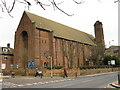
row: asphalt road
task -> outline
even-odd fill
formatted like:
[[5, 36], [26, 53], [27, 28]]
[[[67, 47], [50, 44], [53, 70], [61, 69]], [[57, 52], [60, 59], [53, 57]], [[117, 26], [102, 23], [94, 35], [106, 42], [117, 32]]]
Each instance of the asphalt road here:
[[78, 77], [75, 79], [65, 81], [51, 82], [44, 84], [40, 84], [28, 86], [20, 87], [15, 87], [18, 88], [104, 88], [110, 83], [117, 81], [117, 74], [118, 74], [116, 71], [115, 73], [111, 73], [99, 75], [97, 75], [91, 76], [93, 75], [90, 76]]

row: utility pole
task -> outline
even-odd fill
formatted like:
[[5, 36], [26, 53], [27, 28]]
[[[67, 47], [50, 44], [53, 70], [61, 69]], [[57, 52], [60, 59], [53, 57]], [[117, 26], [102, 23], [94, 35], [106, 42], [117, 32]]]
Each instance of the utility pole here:
[[[2, 66], [2, 54], [0, 57], [0, 81], [1, 83], [3, 79]], [[1, 85], [0, 88], [1, 90]], [[1, 49], [1, 48], [0, 47], [0, 49]]]
[[[118, 66], [118, 84], [120, 84], [120, 71], [119, 70], [120, 68]], [[118, 2], [118, 11], [120, 10], [120, 0], [115, 1]], [[118, 23], [120, 23], [120, 18], [119, 15], [120, 17], [120, 12], [118, 12], [118, 18]], [[118, 33], [120, 33], [119, 28], [120, 30], [120, 25], [118, 25]], [[118, 34], [118, 41], [120, 40], [120, 36]], [[120, 46], [120, 42], [118, 42], [118, 46], [119, 44]]]

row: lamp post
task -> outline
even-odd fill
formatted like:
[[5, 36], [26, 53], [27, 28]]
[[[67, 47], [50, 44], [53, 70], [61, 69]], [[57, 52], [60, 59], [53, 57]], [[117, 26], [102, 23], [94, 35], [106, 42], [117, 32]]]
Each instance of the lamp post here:
[[52, 56], [49, 56], [50, 61], [51, 65], [51, 78], [53, 78], [53, 74], [52, 65], [53, 67], [52, 62]]
[[[120, 77], [119, 66], [118, 69], [118, 84], [120, 84]], [[120, 1], [119, 0], [115, 1], [118, 2], [118, 9], [120, 9]], [[120, 18], [119, 16], [118, 19], [118, 23], [120, 23]], [[118, 31], [120, 28], [120, 26], [118, 25]], [[118, 37], [118, 42], [120, 39], [120, 37]], [[118, 16], [120, 15], [120, 13], [118, 13]], [[120, 45], [119, 41], [118, 44], [119, 45]], [[117, 32], [119, 33], [120, 33], [120, 32]], [[118, 35], [118, 36], [119, 36], [120, 35]]]

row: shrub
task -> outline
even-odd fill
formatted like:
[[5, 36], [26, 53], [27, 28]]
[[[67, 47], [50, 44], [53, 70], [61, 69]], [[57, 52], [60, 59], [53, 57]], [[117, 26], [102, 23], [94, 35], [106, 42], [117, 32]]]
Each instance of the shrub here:
[[111, 68], [113, 66], [107, 65], [99, 65], [95, 66], [79, 66], [78, 68], [82, 70], [83, 69], [92, 69], [105, 68]]
[[[53, 66], [52, 69], [62, 69], [64, 67], [62, 66]], [[45, 68], [51, 70], [51, 67], [47, 67]]]
[[52, 68], [57, 69], [62, 69], [64, 67], [62, 66], [55, 66]]

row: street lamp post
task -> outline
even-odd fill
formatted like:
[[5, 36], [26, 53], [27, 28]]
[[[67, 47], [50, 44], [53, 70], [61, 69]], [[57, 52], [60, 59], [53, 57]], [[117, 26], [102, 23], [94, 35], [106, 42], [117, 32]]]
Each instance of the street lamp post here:
[[53, 66], [52, 63], [52, 56], [50, 56], [51, 62], [51, 78], [53, 78], [53, 74], [52, 67]]
[[49, 60], [50, 58], [50, 62], [51, 72], [51, 78], [53, 78], [53, 74], [52, 65], [53, 67], [52, 62], [52, 56], [48, 56]]

